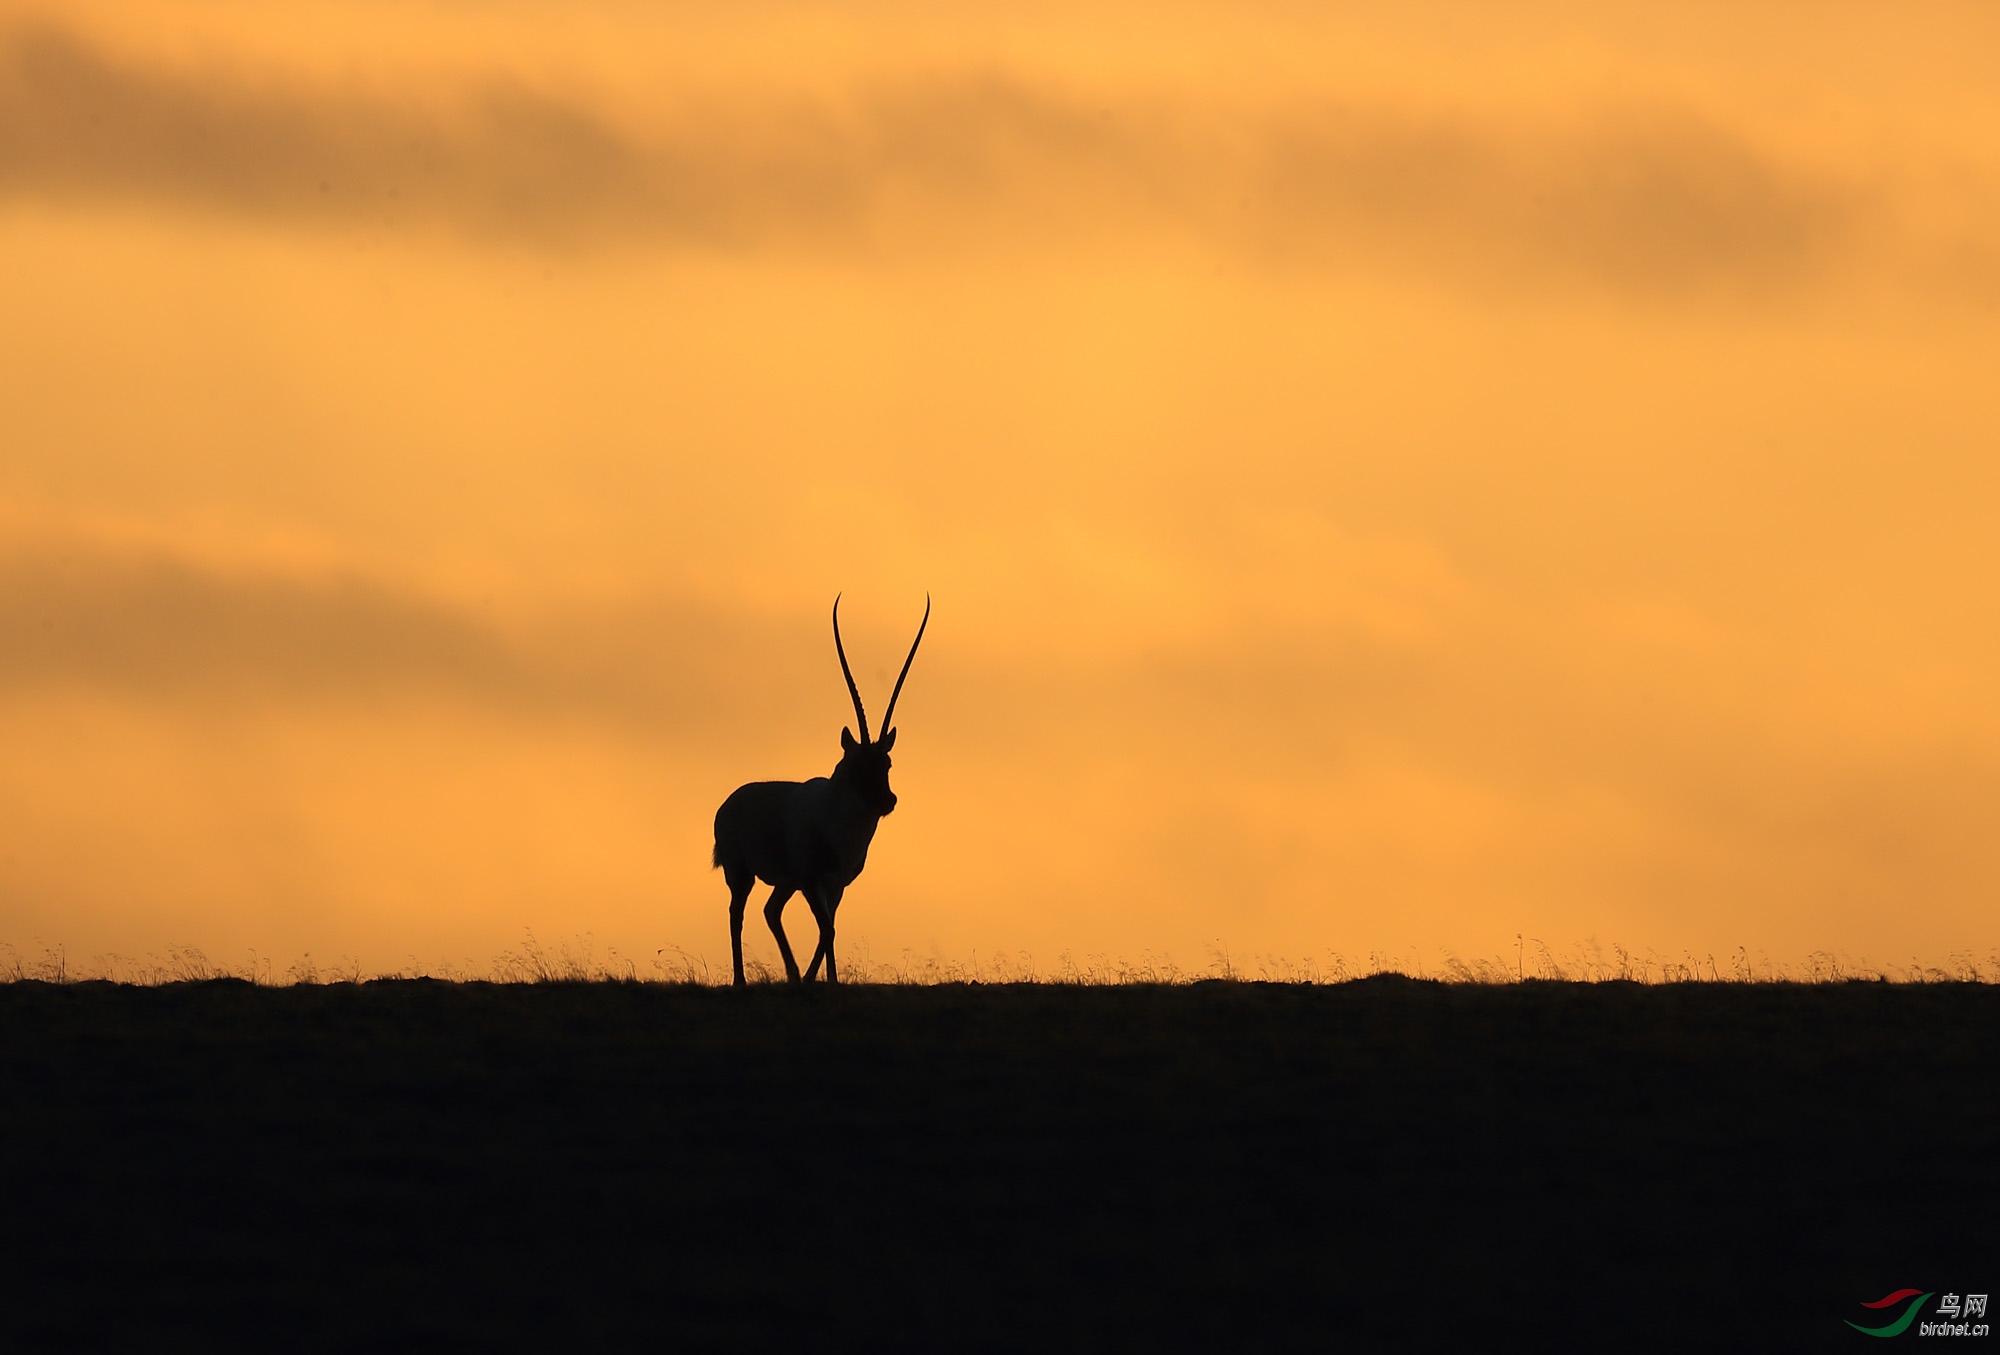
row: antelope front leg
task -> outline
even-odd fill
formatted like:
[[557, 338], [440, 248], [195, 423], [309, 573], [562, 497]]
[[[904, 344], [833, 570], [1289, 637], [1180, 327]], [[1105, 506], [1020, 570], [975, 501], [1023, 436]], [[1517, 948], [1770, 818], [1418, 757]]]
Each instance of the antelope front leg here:
[[807, 893], [808, 901], [820, 926], [820, 940], [806, 975], [807, 981], [811, 981], [817, 974], [822, 958], [826, 965], [828, 984], [838, 984], [834, 953], [836, 912], [843, 890], [839, 888], [821, 888], [817, 902], [812, 892]]

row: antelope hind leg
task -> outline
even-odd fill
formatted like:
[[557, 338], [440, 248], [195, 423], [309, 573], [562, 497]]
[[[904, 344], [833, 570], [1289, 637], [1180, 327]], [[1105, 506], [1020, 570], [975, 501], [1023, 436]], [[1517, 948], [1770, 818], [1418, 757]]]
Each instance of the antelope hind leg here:
[[725, 876], [731, 892], [729, 911], [734, 978], [735, 986], [743, 986], [745, 982], [742, 954], [742, 928], [746, 903], [755, 882], [754, 877]]
[[764, 912], [767, 922], [776, 939], [789, 981], [796, 983], [801, 981], [800, 972], [782, 926], [781, 917], [783, 908], [797, 890], [788, 887], [774, 886], [772, 894], [765, 905]]

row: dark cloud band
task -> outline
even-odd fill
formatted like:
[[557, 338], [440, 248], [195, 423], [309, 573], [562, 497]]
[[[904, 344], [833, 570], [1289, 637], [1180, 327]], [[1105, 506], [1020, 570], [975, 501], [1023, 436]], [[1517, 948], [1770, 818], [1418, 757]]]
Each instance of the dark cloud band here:
[[0, 198], [157, 204], [278, 222], [436, 228], [539, 248], [624, 244], [676, 248], [928, 252], [1166, 234], [1271, 260], [1310, 264], [1389, 261], [1491, 279], [1567, 275], [1629, 291], [1787, 288], [1837, 265], [1876, 209], [1865, 196], [1680, 109], [1630, 108], [1536, 129], [1343, 105], [1248, 111], [1172, 97], [1102, 101], [989, 75], [865, 86], [836, 101], [773, 97], [683, 104], [638, 126], [584, 103], [497, 82], [424, 102], [116, 62], [75, 36], [40, 26], [0, 34]]

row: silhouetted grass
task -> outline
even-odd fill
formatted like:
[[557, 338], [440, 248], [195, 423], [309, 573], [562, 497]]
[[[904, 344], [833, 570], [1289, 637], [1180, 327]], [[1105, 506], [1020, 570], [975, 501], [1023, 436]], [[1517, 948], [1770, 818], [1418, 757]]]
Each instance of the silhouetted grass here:
[[[1559, 953], [1538, 938], [1524, 938], [1515, 956], [1463, 958], [1447, 951], [1433, 958], [1373, 952], [1363, 959], [1331, 951], [1297, 958], [1264, 953], [1238, 957], [1220, 945], [1209, 948], [1206, 964], [1187, 968], [1168, 955], [1148, 952], [1140, 959], [1060, 952], [1053, 964], [1040, 964], [1029, 952], [974, 952], [965, 959], [905, 951], [892, 961], [875, 958], [865, 940], [847, 943], [840, 962], [844, 981], [855, 984], [922, 985], [950, 984], [1181, 985], [1213, 980], [1322, 985], [1388, 975], [1462, 984], [1501, 984], [1527, 981], [1675, 983], [1836, 983], [1859, 979], [1897, 983], [2000, 982], [2000, 951], [1982, 957], [1969, 950], [1952, 952], [1942, 961], [1882, 965], [1821, 949], [1789, 964], [1743, 946], [1723, 955], [1641, 951], [1588, 938]], [[238, 978], [263, 986], [422, 978], [509, 983], [632, 982], [718, 986], [730, 983], [729, 967], [677, 946], [664, 946], [642, 961], [611, 949], [599, 956], [593, 937], [582, 935], [546, 946], [529, 930], [519, 945], [502, 951], [486, 966], [412, 960], [393, 970], [370, 969], [350, 957], [323, 964], [309, 955], [279, 971], [271, 959], [253, 954], [237, 966], [215, 961], [193, 946], [178, 946], [142, 958], [100, 954], [74, 964], [62, 947], [44, 947], [36, 960], [0, 942], [0, 983], [31, 979], [55, 983], [95, 980], [152, 985]], [[745, 959], [752, 983], [782, 983], [782, 972], [755, 955]]]
[[818, 1343], [955, 1349], [1567, 1345], [1609, 1348], [1813, 1347], [1843, 1337], [1855, 1303], [1907, 1284], [1980, 1289], [2000, 1185], [1993, 1070], [2000, 1047], [2000, 987], [1967, 983], [1422, 981], [923, 984], [733, 991], [696, 982], [576, 981], [529, 960], [529, 982], [18, 982], [0, 985], [0, 1150], [6, 1202], [0, 1344], [122, 1346], [190, 1343], [355, 1349], [397, 1340], [446, 1347], [746, 1348]]

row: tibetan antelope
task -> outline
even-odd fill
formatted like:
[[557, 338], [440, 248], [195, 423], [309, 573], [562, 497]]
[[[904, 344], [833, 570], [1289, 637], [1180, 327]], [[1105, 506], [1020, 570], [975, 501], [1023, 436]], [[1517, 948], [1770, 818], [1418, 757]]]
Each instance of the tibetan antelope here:
[[887, 780], [896, 732], [891, 724], [896, 703], [928, 622], [930, 600], [927, 594], [925, 615], [889, 699], [879, 739], [872, 741], [862, 701], [844, 653], [838, 625], [838, 596], [833, 606], [833, 629], [837, 652], [860, 729], [859, 742], [846, 727], [841, 732], [843, 755], [831, 775], [802, 782], [769, 781], [742, 785], [725, 800], [715, 816], [713, 865], [723, 869], [730, 892], [730, 923], [735, 985], [745, 984], [741, 935], [746, 902], [758, 877], [773, 887], [763, 913], [776, 939], [790, 982], [802, 980], [780, 919], [783, 909], [794, 893], [803, 893], [819, 928], [819, 944], [805, 975], [805, 982], [816, 978], [823, 959], [828, 983], [838, 983], [834, 953], [835, 915], [845, 889], [861, 872], [880, 819], [892, 811], [898, 801]]

